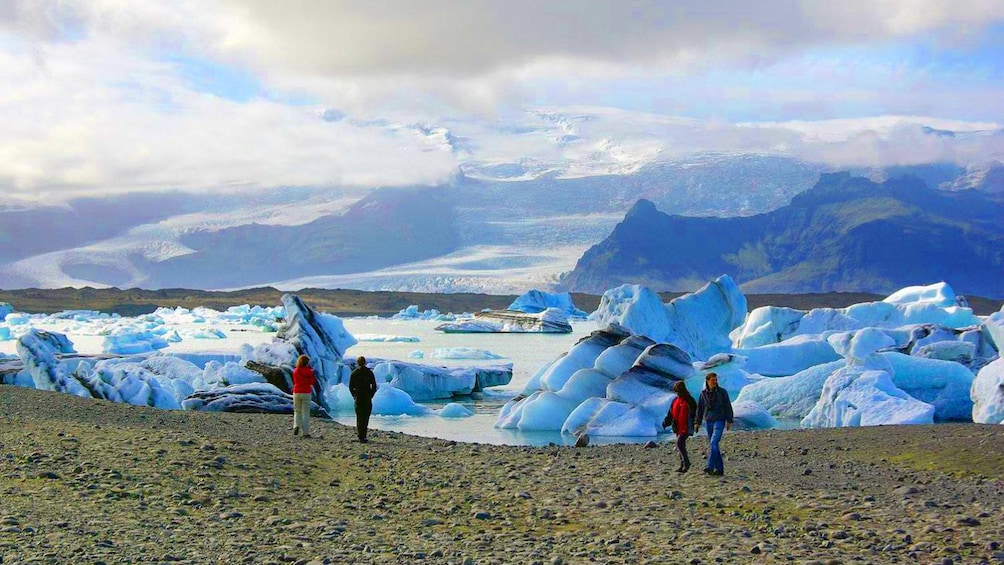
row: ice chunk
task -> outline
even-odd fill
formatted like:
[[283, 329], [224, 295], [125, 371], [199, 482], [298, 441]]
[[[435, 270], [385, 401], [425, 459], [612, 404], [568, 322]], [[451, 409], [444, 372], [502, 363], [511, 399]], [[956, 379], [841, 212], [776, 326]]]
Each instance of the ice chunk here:
[[935, 409], [934, 420], [939, 421], [972, 421], [972, 403], [970, 392], [975, 375], [964, 366], [954, 362], [916, 357], [894, 352], [880, 353], [892, 366], [892, 380], [895, 385], [914, 398], [932, 405]]
[[850, 365], [873, 366], [878, 359], [875, 355], [879, 350], [896, 346], [896, 341], [884, 332], [876, 328], [867, 328], [856, 332], [843, 332], [830, 335], [827, 340], [835, 352], [845, 358]]
[[574, 305], [570, 294], [566, 292], [554, 294], [533, 289], [517, 298], [507, 309], [529, 313], [539, 313], [551, 308], [558, 308], [566, 317], [574, 317], [585, 318], [587, 313], [577, 309]]
[[833, 373], [847, 365], [843, 359], [814, 366], [790, 376], [773, 378], [766, 378], [750, 384], [742, 389], [737, 397], [736, 402], [752, 401], [759, 404], [775, 416], [785, 418], [804, 418], [812, 409], [820, 397], [825, 381]]
[[610, 347], [618, 344], [631, 335], [626, 329], [617, 325], [612, 325], [603, 329], [595, 331], [575, 344], [568, 352], [550, 365], [538, 379], [543, 390], [559, 391], [577, 370], [587, 368], [592, 368], [599, 355]]
[[102, 350], [106, 353], [124, 355], [130, 355], [153, 352], [168, 347], [168, 342], [160, 336], [148, 331], [144, 331], [134, 332], [127, 331], [107, 336], [106, 336], [102, 344]]
[[585, 433], [594, 436], [635, 437], [656, 437], [662, 428], [653, 423], [651, 415], [646, 410], [634, 405], [615, 401], [604, 398], [592, 398], [582, 403], [569, 415], [561, 429], [563, 433], [578, 435]]
[[948, 284], [944, 282], [941, 282], [926, 286], [914, 286], [906, 287], [895, 292], [883, 300], [883, 302], [894, 304], [905, 304], [926, 303], [941, 307], [951, 307], [957, 305], [956, 298], [956, 294]]
[[746, 358], [746, 367], [748, 371], [762, 375], [772, 377], [792, 375], [817, 365], [828, 363], [841, 358], [826, 339], [829, 334], [805, 335], [793, 337], [782, 342], [751, 348], [737, 349], [733, 352]]
[[732, 350], [729, 334], [745, 320], [747, 303], [737, 284], [726, 274], [697, 291], [677, 298], [664, 305], [658, 295], [647, 288], [636, 285], [625, 285], [606, 291], [601, 299], [600, 306], [592, 316], [601, 324], [617, 323], [629, 329], [632, 333], [649, 337], [657, 342], [670, 343], [676, 345], [697, 359], [706, 359], [719, 352], [728, 352]]
[[982, 322], [981, 327], [990, 338], [998, 352], [1004, 351], [1004, 306], [1000, 311], [990, 315]]
[[[182, 402], [182, 408], [188, 410], [252, 413], [293, 414], [293, 402], [292, 395], [283, 392], [273, 385], [266, 383], [253, 383], [251, 384], [234, 385], [207, 391], [197, 391]], [[321, 417], [328, 417], [326, 412], [316, 403], [312, 402], [310, 407], [311, 415]]]
[[438, 348], [429, 354], [429, 358], [438, 359], [478, 359], [482, 360], [501, 359], [505, 357], [493, 353], [487, 350], [467, 347], [454, 347], [450, 348]]
[[416, 403], [408, 393], [393, 386], [380, 386], [376, 394], [373, 399], [373, 414], [382, 415], [424, 415], [433, 412], [429, 408]]
[[459, 319], [455, 322], [445, 323], [434, 329], [448, 333], [570, 333], [572, 329], [564, 314], [558, 308], [550, 308], [538, 314], [530, 314], [508, 310], [498, 311], [489, 310], [477, 313], [470, 319]]
[[749, 430], [758, 429], [769, 429], [777, 427], [778, 423], [774, 417], [763, 407], [757, 403], [752, 401], [738, 401], [732, 403], [735, 426], [739, 429], [745, 429]]
[[789, 308], [769, 306], [764, 306], [750, 312], [744, 324], [729, 333], [735, 348], [751, 348], [780, 342], [794, 334], [806, 312]]
[[408, 358], [421, 359], [425, 357], [425, 356], [422, 350], [414, 350], [408, 354]]
[[456, 403], [449, 403], [439, 411], [439, 416], [443, 418], [448, 418], [452, 419], [457, 418], [466, 418], [474, 415], [474, 413], [463, 405]]
[[842, 427], [903, 424], [933, 424], [935, 409], [932, 405], [919, 401], [895, 386], [888, 372], [857, 366], [848, 366], [833, 373], [824, 384], [820, 399], [802, 422], [802, 427]]
[[72, 345], [65, 335], [32, 328], [20, 337], [15, 346], [26, 371], [31, 375], [35, 389], [61, 392], [83, 397], [93, 397], [91, 393], [66, 366], [57, 358], [57, 354], [75, 353]]
[[404, 390], [414, 399], [419, 401], [438, 399], [448, 399], [458, 395], [468, 395], [487, 387], [504, 385], [510, 382], [512, 374], [512, 365], [508, 364], [485, 367], [460, 367], [456, 368], [438, 367], [395, 361], [374, 363], [373, 369], [378, 379], [389, 382], [391, 386]]
[[0, 322], [3, 322], [9, 313], [10, 314], [14, 312], [13, 307], [11, 304], [4, 302], [0, 302]]
[[970, 396], [973, 403], [972, 418], [974, 422], [989, 424], [1004, 424], [1004, 356], [983, 367], [979, 372], [972, 384]]

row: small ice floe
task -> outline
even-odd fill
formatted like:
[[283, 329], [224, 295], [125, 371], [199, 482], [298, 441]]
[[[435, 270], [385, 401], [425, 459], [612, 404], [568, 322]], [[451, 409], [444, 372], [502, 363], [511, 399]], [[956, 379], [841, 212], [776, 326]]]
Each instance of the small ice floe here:
[[464, 418], [474, 416], [473, 412], [464, 406], [458, 403], [449, 403], [441, 409], [438, 413], [440, 417], [452, 419], [457, 418]]
[[481, 360], [502, 359], [505, 357], [493, 353], [487, 350], [467, 347], [455, 347], [451, 348], [438, 348], [430, 353], [428, 357], [434, 359], [474, 359]]

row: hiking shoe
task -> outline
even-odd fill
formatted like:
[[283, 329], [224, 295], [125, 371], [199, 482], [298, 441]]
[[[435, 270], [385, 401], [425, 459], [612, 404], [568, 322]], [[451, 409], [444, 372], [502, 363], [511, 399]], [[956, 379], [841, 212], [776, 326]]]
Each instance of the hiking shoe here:
[[298, 427], [294, 427], [293, 430], [293, 435], [296, 436], [300, 434], [300, 428]]

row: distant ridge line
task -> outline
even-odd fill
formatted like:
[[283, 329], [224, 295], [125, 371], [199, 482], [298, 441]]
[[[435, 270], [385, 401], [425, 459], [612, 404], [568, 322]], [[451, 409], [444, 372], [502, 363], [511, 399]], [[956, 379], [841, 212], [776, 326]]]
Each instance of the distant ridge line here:
[[[159, 307], [180, 307], [191, 308], [202, 306], [220, 310], [245, 304], [267, 306], [278, 306], [283, 291], [270, 287], [261, 287], [232, 291], [217, 291], [177, 288], [156, 290], [108, 288], [104, 289], [67, 287], [58, 289], [24, 289], [0, 290], [0, 302], [10, 302], [18, 312], [51, 313], [67, 310], [92, 310], [129, 316], [151, 313]], [[342, 316], [390, 316], [413, 304], [422, 310], [435, 309], [445, 313], [475, 312], [486, 308], [505, 309], [518, 295], [495, 295], [468, 293], [455, 294], [306, 288], [294, 292], [315, 309]], [[866, 293], [833, 292], [798, 294], [746, 294], [749, 310], [768, 305], [796, 308], [804, 310], [826, 307], [844, 307], [857, 303], [881, 300], [885, 296]], [[1001, 309], [1004, 301], [966, 295], [976, 315], [988, 315]], [[572, 292], [573, 301], [578, 308], [590, 312], [597, 308], [600, 295]], [[663, 292], [659, 294], [665, 303], [685, 293], [679, 292]]]

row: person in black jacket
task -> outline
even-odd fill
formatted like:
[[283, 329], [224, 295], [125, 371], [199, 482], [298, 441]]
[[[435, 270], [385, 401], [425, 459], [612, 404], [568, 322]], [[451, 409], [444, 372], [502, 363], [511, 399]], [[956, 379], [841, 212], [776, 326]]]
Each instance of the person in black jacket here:
[[711, 372], [706, 375], [706, 385], [699, 398], [696, 419], [695, 429], [699, 429], [702, 421], [707, 421], [707, 433], [710, 443], [710, 447], [707, 464], [704, 472], [710, 475], [717, 476], [724, 476], [724, 464], [719, 444], [725, 431], [731, 429], [733, 422], [733, 412], [731, 403], [728, 393], [725, 389], [718, 386], [718, 378], [716, 373]]
[[372, 411], [372, 399], [378, 389], [374, 373], [366, 365], [366, 358], [361, 356], [357, 358], [357, 368], [350, 374], [349, 389], [351, 394], [355, 401], [355, 408], [357, 424], [357, 434], [359, 441], [363, 443], [367, 442], [367, 432], [369, 419]]

